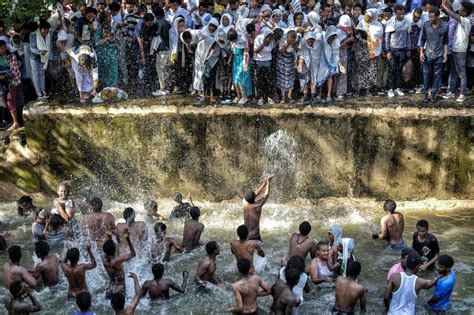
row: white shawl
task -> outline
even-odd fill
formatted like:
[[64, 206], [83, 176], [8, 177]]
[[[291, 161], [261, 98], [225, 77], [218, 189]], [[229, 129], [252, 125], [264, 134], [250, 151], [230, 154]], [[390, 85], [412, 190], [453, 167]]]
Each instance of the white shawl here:
[[[44, 38], [41, 34], [40, 29], [36, 29], [36, 40], [37, 48], [40, 52], [40, 54], [41, 62], [44, 64], [43, 69], [47, 69], [49, 58], [51, 47], [51, 40], [50, 33], [47, 34], [46, 38]], [[46, 54], [42, 54], [41, 51], [46, 51]]]

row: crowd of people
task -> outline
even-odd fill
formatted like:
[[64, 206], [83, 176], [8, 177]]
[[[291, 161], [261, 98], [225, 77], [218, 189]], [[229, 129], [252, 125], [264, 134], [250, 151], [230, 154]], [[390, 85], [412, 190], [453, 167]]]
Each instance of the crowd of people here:
[[93, 97], [94, 102], [126, 98], [130, 95], [141, 97], [160, 97], [172, 93], [195, 94], [200, 100], [242, 105], [252, 100], [260, 105], [278, 102], [291, 105], [296, 98], [310, 104], [378, 93], [391, 98], [413, 92], [424, 93], [423, 102], [435, 102], [443, 80], [449, 88], [442, 98], [463, 102], [473, 85], [474, 71], [474, 30], [471, 18], [473, 3], [456, 0], [354, 1], [277, 0], [273, 1], [241, 0], [190, 1], [168, 0], [136, 2], [132, 0], [108, 3], [96, 1], [92, 6], [78, 5], [70, 0], [59, 0], [56, 5], [48, 7], [48, 14], [27, 22], [19, 29], [7, 29], [7, 21], [0, 21], [0, 107], [4, 108], [3, 125], [12, 121], [11, 130], [22, 126], [21, 107], [25, 100], [46, 99], [53, 94], [78, 95], [83, 103]]
[[[64, 273], [68, 286], [67, 298], [75, 300], [80, 310], [72, 314], [93, 314], [94, 307], [85, 274], [98, 266], [92, 248], [96, 246], [99, 250], [101, 261], [110, 280], [104, 297], [93, 297], [108, 299], [115, 314], [133, 314], [141, 298], [147, 297], [152, 300], [170, 298], [170, 289], [183, 294], [187, 289], [189, 272], [183, 271], [181, 284], [163, 277], [166, 265], [176, 254], [192, 252], [201, 246], [200, 238], [206, 228], [200, 221], [200, 209], [191, 202], [183, 202], [181, 193], [174, 194], [176, 204], [169, 218], [184, 220], [182, 243], [166, 235], [166, 225], [157, 210], [157, 202], [148, 199], [144, 204], [146, 221], [136, 221], [134, 208], [126, 208], [123, 212], [124, 223], [116, 223], [113, 215], [102, 210], [102, 200], [96, 197], [89, 199], [77, 209], [69, 194], [68, 184], [61, 184], [58, 189], [58, 198], [54, 199], [51, 211], [36, 208], [29, 197], [22, 197], [18, 202], [18, 214], [25, 216], [33, 213], [37, 218], [32, 228], [35, 253], [40, 260], [32, 269], [20, 265], [22, 254], [20, 245], [11, 245], [8, 249], [9, 262], [4, 265], [4, 286], [9, 292], [5, 298], [5, 307], [9, 314], [29, 313], [41, 311], [41, 303], [33, 292], [44, 287], [54, 288], [61, 280], [60, 272]], [[271, 296], [273, 300], [269, 314], [295, 314], [314, 286], [334, 288], [335, 294], [334, 314], [353, 314], [359, 304], [360, 310], [365, 310], [367, 303], [367, 289], [357, 279], [363, 266], [355, 258], [356, 240], [344, 236], [342, 228], [335, 223], [328, 231], [327, 239], [317, 241], [310, 236], [311, 224], [305, 220], [299, 226], [299, 231], [290, 235], [288, 254], [282, 259], [276, 282], [271, 287], [254, 266], [254, 255], [265, 256], [265, 249], [260, 232], [260, 222], [264, 206], [270, 194], [271, 176], [267, 176], [259, 187], [245, 193], [242, 201], [243, 209], [243, 224], [236, 228], [238, 239], [230, 241], [230, 251], [235, 257], [239, 278], [232, 286], [236, 304], [228, 312], [243, 314], [256, 314], [258, 310], [258, 297]], [[417, 222], [411, 247], [406, 245], [403, 239], [404, 219], [393, 200], [386, 200], [383, 206], [386, 214], [381, 220], [380, 232], [373, 233], [372, 239], [383, 239], [391, 249], [401, 253], [401, 259], [389, 269], [384, 300], [387, 314], [415, 314], [416, 299], [421, 290], [435, 287], [427, 305], [431, 312], [445, 312], [451, 308], [451, 295], [455, 284], [454, 261], [449, 255], [441, 255], [437, 238], [429, 232], [429, 224], [424, 218]], [[198, 261], [194, 278], [194, 288], [204, 294], [212, 290], [213, 285], [222, 285], [223, 281], [216, 276], [221, 246], [215, 240], [205, 243], [205, 255]], [[143, 248], [146, 241], [151, 242], [152, 272], [154, 278], [141, 283], [135, 272], [129, 272], [134, 284], [134, 291], [130, 304], [126, 305], [126, 275], [124, 267], [136, 258], [138, 248]], [[436, 270], [439, 276], [433, 279], [426, 279], [416, 276], [417, 272]], [[81, 253], [87, 256], [87, 262], [79, 263]], [[64, 253], [52, 253], [53, 249]], [[7, 248], [3, 238], [2, 247]], [[310, 263], [305, 265], [309, 255]], [[153, 231], [149, 236], [148, 227]], [[52, 224], [55, 219], [60, 224]]]

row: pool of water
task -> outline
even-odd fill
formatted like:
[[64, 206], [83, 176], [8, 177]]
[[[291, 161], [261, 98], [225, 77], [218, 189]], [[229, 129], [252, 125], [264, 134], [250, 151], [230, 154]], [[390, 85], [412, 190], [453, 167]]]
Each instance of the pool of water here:
[[[292, 232], [297, 231], [300, 221], [307, 220], [312, 224], [311, 236], [318, 241], [326, 238], [328, 228], [335, 222], [343, 226], [343, 236], [354, 238], [357, 242], [355, 257], [363, 264], [359, 282], [368, 288], [368, 314], [380, 314], [383, 310], [383, 296], [385, 288], [387, 270], [399, 259], [399, 253], [386, 249], [382, 242], [371, 240], [371, 232], [377, 230], [380, 218], [383, 214], [381, 203], [345, 200], [344, 202], [324, 203], [314, 203], [307, 201], [296, 201], [285, 204], [268, 204], [263, 211], [261, 229], [266, 257], [256, 263], [258, 273], [270, 284], [274, 283], [283, 256], [287, 253], [288, 239]], [[203, 243], [216, 239], [221, 246], [221, 253], [217, 259], [217, 275], [226, 283], [221, 287], [216, 287], [206, 294], [195, 292], [192, 280], [195, 274], [197, 261], [205, 252], [203, 247], [189, 254], [175, 254], [166, 266], [165, 275], [180, 284], [182, 271], [187, 269], [190, 273], [187, 292], [183, 294], [175, 294], [167, 301], [151, 302], [145, 298], [141, 300], [136, 314], [154, 313], [161, 314], [221, 314], [235, 303], [230, 284], [237, 279], [235, 260], [230, 251], [229, 242], [236, 238], [236, 229], [243, 221], [240, 202], [215, 203], [205, 202], [195, 202], [201, 209], [202, 215], [201, 220], [206, 226], [202, 238]], [[441, 253], [451, 255], [455, 261], [454, 269], [457, 275], [457, 281], [453, 296], [453, 313], [474, 313], [474, 276], [472, 272], [474, 265], [474, 242], [473, 233], [474, 215], [472, 207], [458, 207], [456, 201], [438, 202], [429, 201], [399, 203], [399, 209], [405, 216], [406, 223], [404, 237], [406, 242], [410, 242], [416, 221], [423, 218], [429, 220], [431, 232], [439, 238]], [[32, 267], [37, 260], [33, 253], [33, 246], [30, 234], [32, 219], [17, 218], [14, 204], [0, 204], [0, 232], [7, 232], [8, 245], [17, 244], [23, 247], [22, 265]], [[104, 297], [108, 279], [98, 253], [95, 251], [99, 267], [87, 273], [89, 288], [93, 296], [93, 311], [99, 314], [112, 314], [109, 302]], [[47, 288], [37, 293], [45, 314], [68, 314], [75, 309], [75, 302], [66, 300], [67, 282], [61, 271], [61, 281], [58, 292], [52, 294]], [[335, 299], [333, 289], [323, 289], [312, 286], [311, 292], [305, 296], [305, 301], [299, 309], [299, 314], [314, 314], [317, 308], [319, 314], [329, 314]], [[154, 262], [148, 256], [149, 245], [139, 247], [138, 256], [125, 265], [125, 270], [137, 272], [141, 283], [152, 278], [151, 267]], [[127, 205], [106, 201], [104, 208], [114, 214], [118, 221], [121, 217], [121, 213]], [[179, 221], [167, 222], [169, 235], [181, 239], [183, 223]], [[417, 301], [418, 313], [424, 313], [426, 302], [430, 296], [430, 290], [421, 294]], [[259, 308], [267, 312], [271, 304], [271, 296], [258, 299]], [[168, 216], [172, 203], [160, 203], [159, 212]], [[127, 279], [127, 302], [131, 299], [133, 288], [132, 279]], [[138, 212], [138, 219], [143, 218], [143, 208], [139, 203], [132, 205]], [[0, 253], [0, 264], [8, 260], [6, 253]], [[433, 277], [433, 273], [427, 272], [420, 276]], [[0, 297], [2, 301], [5, 291], [1, 290]], [[55, 253], [61, 253], [62, 249], [55, 249]], [[0, 274], [3, 280], [3, 268]]]

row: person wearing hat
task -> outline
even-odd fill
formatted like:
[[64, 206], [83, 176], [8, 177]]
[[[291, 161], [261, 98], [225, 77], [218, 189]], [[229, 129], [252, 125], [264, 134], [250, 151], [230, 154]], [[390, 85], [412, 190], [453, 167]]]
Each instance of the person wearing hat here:
[[44, 209], [41, 209], [38, 214], [35, 221], [32, 226], [32, 234], [33, 242], [37, 242], [45, 239], [44, 233], [46, 228], [46, 223], [49, 216], [48, 212]]

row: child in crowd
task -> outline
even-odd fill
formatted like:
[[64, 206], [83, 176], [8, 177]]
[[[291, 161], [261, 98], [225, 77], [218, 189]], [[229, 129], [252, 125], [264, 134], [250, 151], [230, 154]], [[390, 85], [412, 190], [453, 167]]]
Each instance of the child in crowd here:
[[438, 257], [435, 264], [437, 272], [440, 276], [435, 283], [435, 287], [433, 291], [432, 296], [428, 302], [428, 304], [431, 310], [436, 313], [448, 311], [451, 307], [452, 303], [451, 298], [451, 294], [454, 288], [456, 280], [455, 272], [451, 270], [454, 264], [453, 258], [447, 255], [443, 255]]
[[420, 256], [422, 260], [422, 264], [419, 269], [419, 271], [423, 271], [434, 267], [434, 264], [438, 257], [440, 252], [438, 241], [436, 237], [432, 234], [428, 232], [429, 228], [429, 222], [423, 219], [417, 222], [416, 227], [417, 231], [413, 234], [413, 238], [412, 247]]

